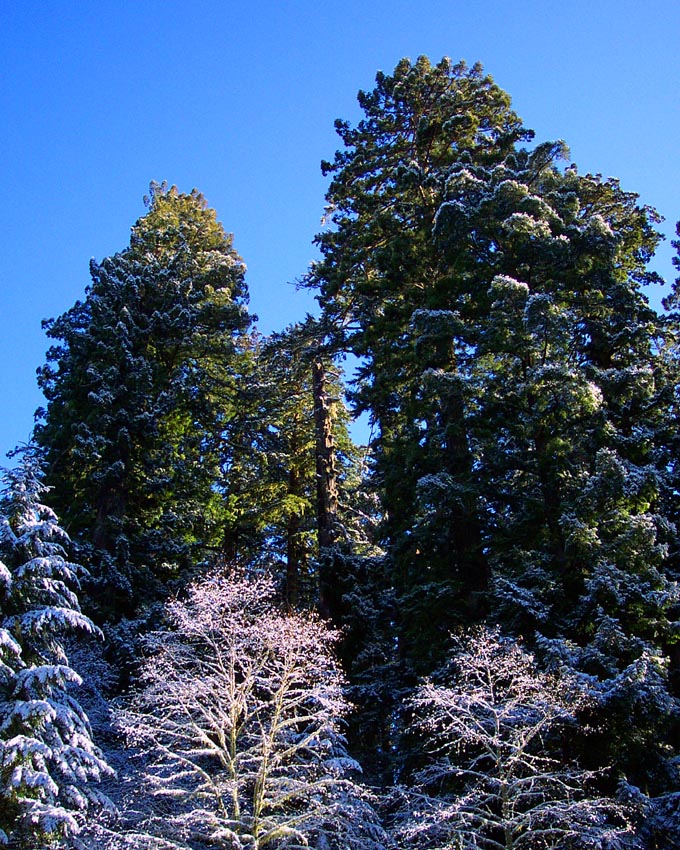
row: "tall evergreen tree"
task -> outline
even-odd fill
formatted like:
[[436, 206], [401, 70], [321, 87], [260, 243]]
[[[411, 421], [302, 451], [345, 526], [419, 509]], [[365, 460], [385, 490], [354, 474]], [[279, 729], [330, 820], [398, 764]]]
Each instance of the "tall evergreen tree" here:
[[[674, 538], [670, 505], [678, 500], [669, 481], [667, 410], [669, 382], [659, 354], [667, 332], [640, 289], [659, 280], [646, 266], [660, 237], [653, 228], [659, 217], [613, 181], [562, 166], [567, 150], [561, 142], [521, 148], [532, 137], [511, 109], [509, 99], [480, 68], [402, 60], [391, 77], [379, 73], [375, 90], [358, 96], [366, 116], [354, 130], [344, 121], [336, 125], [345, 147], [325, 169], [334, 175], [327, 198], [335, 227], [318, 236], [323, 259], [310, 271], [309, 284], [318, 288], [325, 318], [337, 328], [338, 343], [362, 357], [356, 397], [377, 423], [376, 473], [385, 515], [384, 529], [398, 601], [396, 641], [407, 669], [428, 673], [440, 658], [450, 628], [491, 615], [516, 633], [538, 634], [571, 652], [569, 663], [600, 681], [602, 713], [621, 725], [612, 759], [642, 782], [658, 770], [663, 750], [650, 746], [667, 735], [671, 706], [664, 681], [663, 654], [677, 639], [677, 594], [666, 553]], [[626, 711], [638, 719], [635, 731], [624, 729]]]
[[[378, 430], [376, 464], [383, 497], [386, 536], [395, 566], [393, 578], [405, 598], [410, 597], [409, 613], [403, 617], [402, 650], [406, 656], [426, 658], [452, 624], [442, 627], [443, 611], [476, 609], [489, 577], [480, 534], [479, 505], [474, 490], [472, 454], [462, 427], [463, 387], [451, 379], [443, 413], [446, 419], [442, 453], [433, 463], [432, 453], [423, 447], [423, 420], [419, 384], [418, 355], [414, 350], [413, 318], [418, 309], [433, 309], [466, 297], [462, 282], [459, 297], [451, 292], [451, 281], [431, 236], [436, 215], [444, 199], [447, 169], [463, 155], [487, 164], [501, 160], [517, 140], [530, 136], [510, 107], [509, 97], [480, 70], [445, 60], [433, 67], [423, 56], [414, 65], [403, 59], [392, 76], [378, 74], [375, 91], [358, 95], [366, 116], [355, 129], [340, 120], [335, 125], [346, 148], [322, 168], [334, 176], [327, 196], [335, 227], [317, 237], [324, 259], [311, 270], [310, 283], [318, 287], [325, 315], [338, 332], [344, 345], [364, 359], [357, 396], [360, 409], [369, 410]], [[439, 542], [414, 534], [417, 482], [428, 472], [448, 472], [460, 482], [458, 497], [441, 507], [450, 520], [441, 525]], [[434, 369], [442, 358], [457, 357], [460, 353], [447, 330], [424, 354]]]
[[276, 572], [280, 571], [287, 601], [292, 607], [315, 604], [318, 593], [318, 552], [314, 504], [314, 430], [310, 373], [305, 341], [301, 339], [299, 327], [295, 327], [256, 342], [254, 370], [244, 391], [255, 401], [253, 409], [256, 413], [244, 437], [241, 467], [244, 471], [244, 506], [249, 517], [250, 538], [241, 553], [240, 560], [265, 559]]
[[40, 414], [35, 438], [46, 451], [55, 503], [76, 541], [95, 547], [95, 562], [101, 560], [104, 581], [129, 601], [143, 586], [172, 577], [189, 559], [220, 547], [224, 529], [223, 481], [225, 446], [235, 415], [233, 400], [240, 363], [239, 341], [249, 324], [244, 264], [200, 192], [185, 193], [152, 183], [148, 213], [133, 226], [129, 248], [91, 266], [92, 281], [85, 298], [56, 320], [46, 322], [48, 335], [58, 342], [48, 351], [48, 364], [39, 371], [39, 382], [49, 404]]
[[231, 528], [233, 558], [243, 564], [264, 561], [276, 571], [283, 570], [287, 601], [293, 606], [318, 604], [321, 555], [338, 539], [358, 540], [362, 532], [348, 493], [356, 488], [360, 454], [348, 432], [349, 415], [345, 403], [341, 372], [324, 353], [320, 330], [310, 317], [306, 321], [263, 339], [253, 338], [251, 370], [239, 388], [240, 407], [247, 412], [229, 471], [227, 486], [231, 501], [240, 508]]
[[[466, 163], [452, 168], [434, 236], [452, 262], [475, 260], [480, 285], [489, 280], [472, 326], [474, 334], [468, 369], [468, 435], [477, 452], [477, 473], [486, 507], [484, 534], [499, 604], [494, 613], [518, 633], [538, 633], [578, 647], [569, 663], [601, 680], [601, 717], [608, 717], [607, 746], [613, 745], [631, 775], [644, 782], [659, 768], [651, 743], [663, 740], [671, 708], [664, 680], [664, 651], [676, 638], [677, 590], [667, 562], [668, 544], [675, 534], [665, 511], [669, 486], [662, 432], [668, 385], [658, 352], [665, 338], [664, 325], [649, 306], [639, 287], [658, 280], [645, 266], [657, 242], [655, 211], [637, 206], [637, 196], [622, 191], [617, 181], [558, 168], [559, 146], [541, 145], [531, 152], [518, 150], [495, 169], [471, 169]], [[628, 725], [631, 714], [638, 719], [633, 732]], [[597, 757], [605, 761], [616, 757], [607, 752]]]
[[[664, 438], [664, 443], [667, 448], [666, 458], [671, 484], [671, 492], [675, 494], [680, 493], [680, 275], [675, 281], [670, 293], [664, 300], [664, 305], [667, 311], [667, 320], [669, 331], [667, 344], [663, 350], [667, 392], [667, 398], [664, 408], [668, 413]], [[680, 546], [676, 540], [671, 546], [669, 558], [676, 576], [680, 578]], [[680, 274], [680, 221], [676, 225], [676, 232], [679, 238], [671, 243], [677, 251], [672, 263]], [[680, 528], [680, 505], [677, 500], [672, 500], [668, 507], [676, 526]], [[680, 675], [680, 649], [676, 655], [676, 669]], [[678, 694], [680, 694], [680, 678], [678, 684]]]

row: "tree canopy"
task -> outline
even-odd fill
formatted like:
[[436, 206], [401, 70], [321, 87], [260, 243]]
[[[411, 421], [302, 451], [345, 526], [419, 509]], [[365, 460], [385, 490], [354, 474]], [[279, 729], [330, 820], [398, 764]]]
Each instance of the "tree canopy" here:
[[[324, 229], [314, 239], [321, 255], [300, 282], [317, 293], [320, 313], [265, 338], [252, 327], [243, 261], [202, 195], [155, 183], [125, 249], [93, 264], [84, 299], [45, 326], [54, 343], [38, 376], [48, 404], [38, 414], [35, 439], [44, 454], [51, 497], [91, 574], [83, 599], [110, 639], [97, 668], [115, 671], [93, 687], [103, 705], [114, 696], [104, 727], [113, 756], [136, 789], [117, 793], [122, 820], [79, 835], [80, 847], [254, 848], [390, 850], [394, 847], [640, 850], [676, 846], [680, 811], [680, 605], [679, 278], [657, 313], [644, 290], [662, 281], [649, 265], [659, 241], [659, 215], [615, 179], [580, 172], [561, 140], [536, 140], [482, 66], [419, 58], [377, 75], [374, 89], [360, 92], [361, 121], [335, 123], [342, 147], [321, 168], [330, 178]], [[67, 688], [76, 675], [55, 659], [57, 622], [94, 629], [79, 611], [72, 568], [54, 514], [37, 501], [40, 475], [25, 465], [3, 501], [1, 667], [4, 691], [3, 794], [1, 827], [48, 804], [57, 812], [65, 793], [35, 754], [67, 715], [86, 743], [70, 799], [91, 799], [89, 784], [108, 771]], [[38, 817], [40, 832], [64, 836], [79, 826], [85, 802], [48, 827]], [[357, 447], [351, 437], [351, 416], [365, 412], [373, 425], [370, 446]], [[34, 751], [16, 744], [19, 719], [35, 733]], [[347, 387], [340, 364], [349, 356], [359, 364]], [[23, 681], [27, 708], [16, 709]]]

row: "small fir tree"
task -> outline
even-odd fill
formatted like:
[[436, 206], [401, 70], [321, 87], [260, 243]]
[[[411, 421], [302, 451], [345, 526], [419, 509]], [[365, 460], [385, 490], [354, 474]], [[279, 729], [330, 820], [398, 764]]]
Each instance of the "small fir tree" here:
[[63, 844], [78, 833], [90, 808], [109, 803], [95, 788], [99, 780], [111, 772], [91, 737], [88, 719], [71, 692], [82, 680], [69, 665], [63, 642], [75, 632], [100, 634], [91, 621], [80, 612], [76, 594], [81, 568], [67, 559], [68, 537], [58, 523], [55, 513], [40, 501], [45, 489], [37, 453], [30, 449], [23, 452], [17, 469], [4, 470], [4, 489], [0, 498], [0, 592], [2, 599], [2, 618], [0, 622], [0, 842], [27, 848], [42, 847], [48, 843]]

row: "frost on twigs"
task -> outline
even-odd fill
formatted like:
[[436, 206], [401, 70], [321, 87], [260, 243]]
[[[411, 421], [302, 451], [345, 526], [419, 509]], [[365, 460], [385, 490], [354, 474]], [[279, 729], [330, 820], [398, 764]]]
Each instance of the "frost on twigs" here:
[[551, 848], [622, 848], [630, 845], [632, 830], [624, 807], [612, 799], [600, 797], [593, 791], [593, 775], [574, 764], [559, 750], [575, 714], [586, 698], [569, 678], [552, 676], [538, 671], [532, 656], [515, 641], [502, 638], [498, 630], [479, 629], [459, 640], [449, 684], [424, 683], [417, 691], [410, 706], [415, 718], [413, 731], [421, 737], [431, 759], [418, 774], [413, 788], [404, 792], [399, 831], [405, 846], [423, 848], [482, 848], [486, 850], [541, 850]]
[[121, 846], [171, 848], [334, 848], [381, 848], [383, 835], [371, 808], [352, 778], [360, 768], [346, 753], [340, 723], [349, 707], [342, 693], [344, 683], [332, 651], [335, 634], [315, 617], [280, 613], [274, 602], [274, 585], [268, 578], [247, 579], [216, 574], [191, 586], [185, 596], [167, 605], [167, 627], [148, 636], [141, 689], [121, 715], [121, 725], [143, 761], [143, 794]]

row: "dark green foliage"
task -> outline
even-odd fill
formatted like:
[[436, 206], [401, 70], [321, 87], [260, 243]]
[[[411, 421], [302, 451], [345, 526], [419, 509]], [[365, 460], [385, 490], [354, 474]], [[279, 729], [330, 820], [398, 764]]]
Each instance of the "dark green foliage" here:
[[363, 526], [367, 517], [361, 510], [362, 497], [355, 494], [360, 485], [359, 469], [361, 454], [348, 434], [349, 415], [345, 403], [340, 370], [324, 355], [320, 331], [311, 319], [266, 338], [251, 338], [249, 368], [237, 388], [240, 428], [232, 434], [225, 493], [231, 513], [226, 529], [227, 547], [233, 560], [248, 566], [266, 566], [281, 575], [286, 600], [294, 607], [315, 605], [319, 596], [319, 532], [317, 454], [319, 450], [316, 431], [313, 374], [314, 365], [326, 361], [325, 374], [329, 436], [333, 458], [332, 485], [340, 496], [340, 504], [335, 506], [333, 523], [339, 539], [352, 541], [359, 549], [365, 544]]
[[302, 338], [298, 327], [266, 339], [253, 337], [250, 350], [251, 364], [249, 373], [238, 389], [241, 410], [247, 412], [230, 462], [227, 489], [230, 504], [238, 510], [227, 530], [233, 555], [240, 563], [265, 565], [276, 572], [281, 572], [286, 596], [291, 605], [312, 604], [318, 595], [317, 554], [315, 530], [314, 459], [314, 431], [310, 357], [307, 351], [310, 343]]
[[[415, 594], [414, 604], [402, 621], [401, 652], [421, 669], [427, 669], [427, 657], [445, 642], [447, 627], [429, 613], [433, 604], [460, 611], [463, 620], [478, 617], [483, 607], [481, 593], [488, 583], [488, 567], [482, 548], [478, 500], [475, 491], [472, 456], [461, 420], [464, 402], [462, 385], [450, 380], [431, 425], [440, 431], [439, 448], [433, 453], [422, 412], [420, 377], [423, 366], [435, 370], [458, 356], [449, 330], [435, 330], [426, 351], [420, 351], [413, 329], [418, 310], [435, 310], [451, 305], [450, 281], [431, 233], [445, 195], [447, 170], [463, 155], [488, 165], [501, 159], [516, 140], [530, 137], [511, 108], [509, 99], [478, 66], [453, 65], [447, 59], [434, 67], [423, 57], [414, 65], [403, 59], [392, 76], [378, 74], [375, 91], [358, 95], [367, 117], [353, 130], [344, 122], [335, 123], [346, 149], [337, 153], [334, 163], [323, 167], [334, 176], [327, 196], [335, 227], [317, 237], [324, 258], [310, 274], [310, 285], [318, 286], [325, 314], [345, 346], [364, 359], [357, 395], [359, 408], [369, 410], [380, 432], [376, 447], [376, 469], [383, 497], [385, 538], [390, 540], [395, 568], [395, 584], [405, 596]], [[425, 518], [421, 534], [413, 528], [413, 518], [418, 512], [417, 482], [429, 474], [456, 477], [459, 492], [439, 507], [448, 518], [433, 536]]]
[[[327, 197], [331, 226], [315, 238], [322, 255], [305, 279], [317, 291], [323, 314], [265, 339], [249, 332], [243, 264], [202, 196], [156, 186], [126, 250], [94, 265], [86, 299], [46, 326], [55, 344], [38, 378], [49, 402], [35, 433], [49, 460], [55, 505], [99, 571], [101, 604], [116, 615], [160, 596], [211, 558], [274, 574], [288, 608], [315, 607], [343, 632], [338, 649], [356, 708], [347, 737], [376, 784], [404, 780], [423, 764], [423, 738], [408, 725], [409, 693], [444, 660], [452, 631], [493, 623], [498, 644], [521, 635], [541, 665], [585, 695], [550, 758], [586, 770], [595, 795], [612, 796], [621, 777], [625, 794], [648, 819], [640, 841], [661, 846], [677, 820], [680, 671], [680, 437], [680, 278], [665, 301], [664, 317], [650, 307], [642, 287], [661, 281], [648, 267], [659, 238], [658, 215], [612, 179], [577, 172], [562, 141], [535, 144], [504, 93], [479, 65], [401, 61], [392, 75], [378, 74], [374, 90], [358, 94], [364, 117], [356, 126], [335, 122], [344, 148], [322, 167], [332, 177]], [[337, 358], [347, 351], [361, 359], [351, 397], [358, 411], [368, 412], [376, 437], [364, 453], [352, 444]], [[426, 790], [437, 830], [443, 786]], [[403, 835], [421, 839], [408, 823]], [[596, 813], [607, 831], [607, 811]], [[534, 840], [522, 825], [521, 842]]]
[[39, 382], [49, 402], [36, 429], [36, 439], [46, 450], [55, 502], [73, 536], [82, 545], [93, 547], [93, 561], [101, 561], [104, 583], [128, 600], [142, 589], [147, 596], [156, 582], [166, 580], [204, 553], [219, 549], [222, 541], [225, 507], [222, 495], [225, 443], [235, 416], [233, 400], [240, 366], [239, 338], [248, 326], [244, 266], [231, 241], [198, 191], [187, 195], [153, 184], [148, 213], [133, 228], [129, 249], [91, 265], [92, 281], [85, 299], [59, 318], [46, 323], [48, 334], [59, 343], [48, 351], [48, 364], [39, 371]]
[[[383, 591], [397, 590], [395, 637], [406, 671], [429, 672], [441, 657], [450, 629], [491, 617], [519, 635], [541, 636], [577, 669], [594, 677], [601, 692], [599, 720], [620, 717], [621, 733], [601, 760], [613, 759], [640, 783], [661, 776], [672, 706], [664, 678], [664, 655], [677, 641], [677, 593], [669, 550], [676, 549], [677, 488], [672, 484], [673, 450], [668, 444], [675, 401], [669, 371], [669, 329], [650, 307], [640, 287], [659, 280], [646, 266], [660, 237], [653, 228], [659, 217], [613, 181], [562, 167], [567, 148], [560, 142], [520, 148], [531, 136], [510, 108], [509, 98], [479, 69], [443, 62], [434, 68], [422, 57], [415, 65], [403, 59], [392, 76], [378, 75], [375, 91], [359, 95], [366, 117], [354, 130], [342, 121], [336, 125], [345, 147], [325, 169], [333, 174], [327, 198], [335, 227], [317, 237], [324, 258], [311, 271], [309, 284], [318, 288], [325, 319], [336, 328], [337, 344], [363, 357], [355, 397], [378, 426], [375, 475], [384, 513], [382, 532], [392, 568]], [[635, 713], [635, 730], [624, 730], [624, 711]]]

